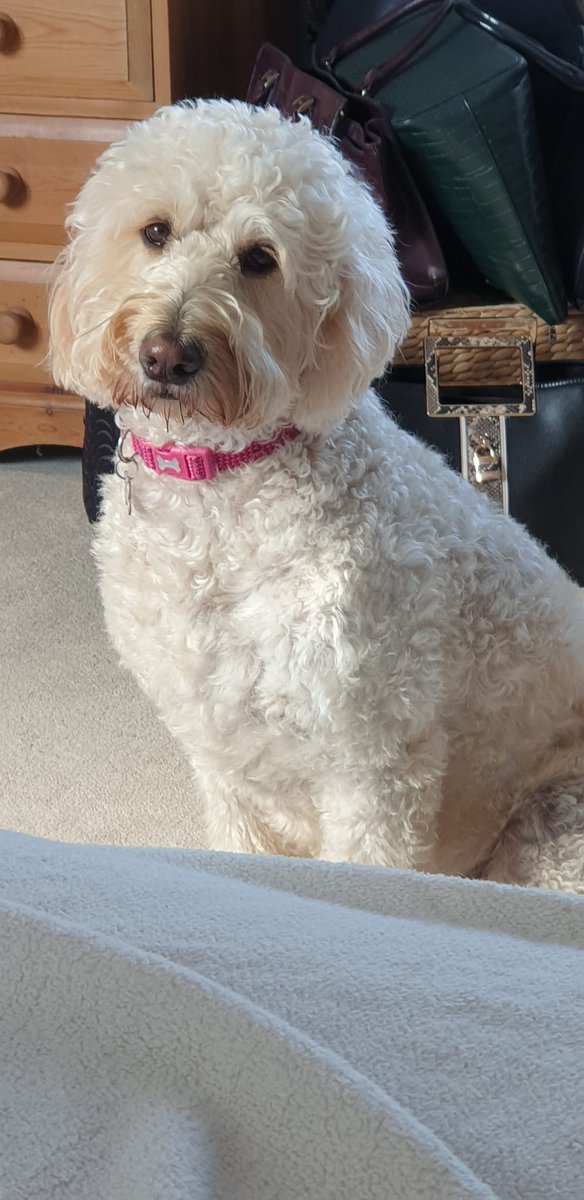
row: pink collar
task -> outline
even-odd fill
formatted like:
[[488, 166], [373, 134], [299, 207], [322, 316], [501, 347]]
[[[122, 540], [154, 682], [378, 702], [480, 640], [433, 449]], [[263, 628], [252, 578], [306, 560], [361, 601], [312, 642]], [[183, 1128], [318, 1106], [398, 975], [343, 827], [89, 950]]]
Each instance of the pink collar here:
[[252, 442], [243, 451], [236, 453], [225, 453], [206, 447], [184, 447], [174, 444], [158, 447], [132, 434], [131, 441], [134, 453], [141, 457], [148, 468], [160, 475], [167, 475], [178, 479], [196, 482], [212, 479], [215, 474], [252, 463], [271, 455], [274, 450], [285, 442], [299, 435], [300, 431], [293, 426], [288, 426], [280, 430], [269, 442]]

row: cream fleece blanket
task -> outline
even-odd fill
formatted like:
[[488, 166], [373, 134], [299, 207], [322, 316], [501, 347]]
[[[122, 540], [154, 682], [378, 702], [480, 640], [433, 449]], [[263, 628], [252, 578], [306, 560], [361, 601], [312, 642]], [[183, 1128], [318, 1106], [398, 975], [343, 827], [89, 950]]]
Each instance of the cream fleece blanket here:
[[375, 869], [181, 851], [63, 845], [6, 833], [0, 840], [0, 1197], [5, 1200], [454, 1200], [459, 1199], [582, 1200], [584, 1174], [584, 901], [578, 898]]

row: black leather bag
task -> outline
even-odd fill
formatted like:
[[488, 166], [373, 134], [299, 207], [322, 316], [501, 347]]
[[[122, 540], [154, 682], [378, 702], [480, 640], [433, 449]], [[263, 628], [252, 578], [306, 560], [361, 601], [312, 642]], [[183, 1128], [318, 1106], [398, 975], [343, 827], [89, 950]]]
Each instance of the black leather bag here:
[[[504, 470], [508, 513], [525, 526], [580, 585], [584, 585], [584, 362], [537, 368], [536, 413], [532, 418], [504, 417], [506, 448]], [[424, 374], [421, 368], [396, 368], [382, 383], [379, 389], [385, 405], [402, 426], [442, 453], [455, 470], [464, 470], [460, 420], [428, 416]], [[505, 404], [505, 396], [489, 389], [488, 403]], [[484, 490], [489, 491], [488, 469], [483, 484]], [[451, 402], [457, 399], [453, 391], [448, 398]], [[459, 398], [469, 401], [467, 391]], [[476, 400], [477, 413], [481, 402]]]
[[89, 521], [93, 523], [98, 520], [100, 509], [100, 481], [103, 476], [114, 472], [114, 456], [119, 435], [113, 411], [101, 409], [87, 400], [85, 404], [84, 439], [82, 454], [82, 490], [84, 507]]

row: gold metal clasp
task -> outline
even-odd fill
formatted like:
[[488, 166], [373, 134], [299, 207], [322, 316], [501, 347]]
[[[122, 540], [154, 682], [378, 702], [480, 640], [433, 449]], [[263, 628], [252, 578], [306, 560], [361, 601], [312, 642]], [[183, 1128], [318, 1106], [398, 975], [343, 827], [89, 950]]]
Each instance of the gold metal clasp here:
[[474, 472], [474, 481], [478, 486], [500, 480], [502, 476], [501, 459], [495, 448], [489, 442], [481, 441], [474, 449], [472, 456], [472, 464]]

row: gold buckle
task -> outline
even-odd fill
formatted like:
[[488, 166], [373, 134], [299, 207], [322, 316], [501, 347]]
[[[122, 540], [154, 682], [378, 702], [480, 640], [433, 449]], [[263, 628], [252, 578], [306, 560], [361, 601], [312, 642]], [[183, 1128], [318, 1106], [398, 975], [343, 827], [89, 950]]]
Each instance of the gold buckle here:
[[[526, 335], [441, 335], [424, 337], [424, 350], [427, 414], [431, 417], [470, 417], [480, 415], [486, 417], [533, 416], [536, 410], [534, 353], [532, 339]], [[506, 401], [475, 403], [447, 402], [441, 397], [438, 376], [439, 370], [438, 357], [441, 350], [449, 348], [468, 348], [473, 347], [481, 348], [494, 347], [515, 347], [520, 355], [522, 396], [520, 401]]]

